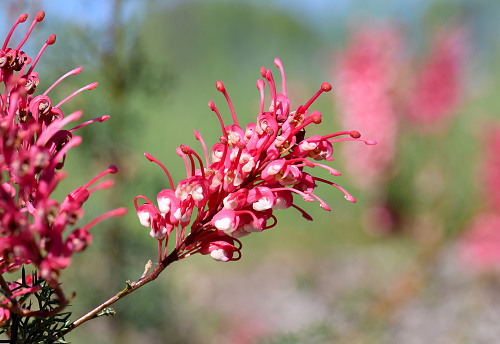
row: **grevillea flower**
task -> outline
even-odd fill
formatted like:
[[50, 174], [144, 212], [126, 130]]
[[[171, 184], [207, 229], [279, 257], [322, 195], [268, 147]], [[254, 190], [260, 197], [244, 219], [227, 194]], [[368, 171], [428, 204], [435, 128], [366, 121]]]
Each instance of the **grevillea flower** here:
[[347, 145], [343, 147], [342, 154], [345, 158], [345, 166], [356, 183], [362, 187], [370, 187], [386, 179], [388, 168], [394, 160], [396, 152], [396, 144], [398, 125], [398, 120], [395, 110], [395, 102], [392, 92], [401, 63], [400, 58], [400, 38], [394, 29], [375, 30], [371, 28], [356, 32], [345, 51], [338, 56], [335, 72], [338, 77], [336, 84], [336, 95], [342, 126], [356, 128], [368, 136], [377, 140], [379, 147], [374, 152], [358, 145]]
[[480, 178], [483, 182], [482, 188], [484, 188], [484, 200], [488, 203], [489, 207], [495, 211], [500, 213], [500, 125], [496, 124], [490, 124], [489, 127], [484, 130], [485, 134], [482, 144], [483, 148], [482, 150], [484, 155], [482, 158], [481, 167], [481, 173]]
[[[322, 208], [329, 211], [330, 207], [314, 193], [318, 184], [325, 184], [342, 192], [348, 201], [355, 202], [354, 198], [344, 189], [331, 181], [310, 175], [312, 168], [326, 169], [333, 176], [341, 175], [338, 171], [320, 162], [332, 160], [333, 149], [331, 145], [341, 141], [359, 141], [373, 146], [376, 141], [363, 139], [358, 131], [346, 131], [320, 136], [305, 137], [307, 125], [321, 124], [321, 113], [309, 109], [318, 96], [331, 90], [330, 84], [324, 82], [313, 97], [294, 111], [290, 111], [290, 102], [287, 96], [286, 81], [281, 61], [277, 57], [274, 62], [281, 72], [282, 80], [281, 93], [277, 90], [271, 69], [261, 68], [262, 79], [257, 80], [257, 88], [262, 96], [256, 122], [243, 127], [239, 124], [231, 101], [222, 81], [216, 81], [216, 89], [223, 94], [228, 104], [232, 123], [225, 123], [215, 104], [210, 100], [209, 106], [219, 120], [222, 132], [219, 142], [208, 150], [199, 132], [195, 129], [195, 136], [204, 149], [204, 159], [188, 146], [182, 145], [177, 149], [178, 155], [184, 160], [188, 175], [175, 186], [166, 167], [146, 152], [147, 159], [158, 164], [166, 172], [170, 186], [159, 192], [156, 205], [143, 195], [136, 196], [134, 204], [141, 224], [150, 229], [150, 235], [158, 241], [159, 262], [167, 258], [170, 237], [174, 232], [175, 240], [172, 253], [175, 260], [184, 258], [195, 253], [210, 254], [216, 261], [230, 261], [239, 259], [241, 246], [238, 238], [274, 227], [277, 221], [273, 213], [277, 209], [296, 208], [307, 220], [313, 219], [294, 202], [294, 197], [309, 202], [318, 201]], [[265, 109], [265, 87], [266, 81], [270, 90], [271, 100], [269, 108]]]
[[468, 225], [463, 235], [460, 239], [458, 245], [458, 252], [460, 257], [466, 268], [475, 272], [500, 271], [500, 215], [495, 213], [484, 213], [476, 216]]
[[66, 302], [58, 285], [57, 281], [60, 271], [69, 265], [73, 252], [83, 251], [92, 240], [89, 229], [98, 222], [110, 216], [122, 215], [126, 209], [117, 209], [102, 215], [82, 227], [68, 232], [67, 228], [76, 224], [83, 214], [82, 206], [92, 193], [100, 189], [109, 188], [114, 183], [107, 181], [91, 186], [106, 174], [116, 172], [117, 168], [112, 166], [73, 191], [61, 202], [52, 198], [52, 193], [60, 181], [65, 177], [65, 173], [60, 171], [64, 164], [66, 155], [69, 149], [81, 144], [81, 138], [73, 135], [76, 130], [88, 124], [107, 120], [109, 116], [104, 116], [85, 122], [70, 129], [62, 129], [69, 124], [79, 120], [83, 112], [77, 111], [65, 116], [59, 107], [78, 93], [95, 88], [98, 83], [93, 83], [76, 91], [58, 103], [54, 103], [48, 94], [59, 82], [69, 76], [78, 74], [82, 69], [82, 66], [67, 73], [42, 93], [36, 94], [36, 89], [39, 84], [38, 73], [33, 70], [44, 50], [56, 40], [55, 35], [51, 35], [35, 58], [30, 58], [21, 49], [35, 26], [44, 19], [44, 12], [39, 12], [22, 41], [14, 48], [8, 47], [11, 36], [18, 25], [26, 21], [27, 14], [21, 15], [9, 33], [0, 51], [0, 81], [5, 86], [0, 94], [0, 250], [0, 266], [2, 273], [23, 264], [31, 263], [37, 268], [41, 276], [55, 289], [62, 303]]
[[433, 130], [440, 127], [438, 124], [446, 123], [459, 103], [462, 93], [463, 84], [462, 75], [464, 60], [466, 53], [465, 37], [464, 31], [457, 28], [453, 30], [442, 31], [438, 33], [433, 41], [430, 53], [415, 74], [410, 76], [413, 81], [413, 85], [408, 88], [405, 113], [413, 123], [425, 128], [427, 130]]

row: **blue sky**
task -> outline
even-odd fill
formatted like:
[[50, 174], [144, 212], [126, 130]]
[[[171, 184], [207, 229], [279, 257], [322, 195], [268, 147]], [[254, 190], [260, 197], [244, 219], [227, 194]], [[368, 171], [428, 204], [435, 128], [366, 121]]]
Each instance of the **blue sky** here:
[[[297, 16], [298, 20], [304, 20], [311, 21], [313, 26], [315, 21], [322, 22], [328, 19], [336, 19], [345, 18], [347, 12], [369, 13], [376, 16], [414, 14], [416, 10], [420, 9], [433, 1], [429, 0], [307, 0], [276, 0], [272, 2], [261, 0], [246, 0], [246, 2], [273, 6]], [[48, 16], [61, 16], [65, 18], [72, 18], [76, 21], [97, 24], [110, 18], [112, 1], [94, 0], [25, 0], [31, 9], [34, 5], [45, 10]], [[145, 1], [137, 0], [125, 0], [125, 16], [136, 15], [139, 7]], [[165, 3], [175, 5], [183, 0], [165, 0]], [[0, 18], [5, 22], [5, 9], [0, 7]], [[29, 12], [29, 10], [21, 9]]]

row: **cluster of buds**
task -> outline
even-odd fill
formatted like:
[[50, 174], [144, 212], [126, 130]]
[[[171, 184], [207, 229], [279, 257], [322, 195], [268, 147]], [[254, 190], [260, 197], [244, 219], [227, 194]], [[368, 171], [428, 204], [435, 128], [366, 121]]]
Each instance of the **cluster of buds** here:
[[63, 129], [68, 123], [77, 121], [83, 113], [78, 111], [65, 116], [59, 107], [75, 95], [85, 90], [93, 89], [98, 83], [93, 83], [82, 88], [54, 105], [48, 94], [56, 85], [68, 76], [78, 74], [82, 69], [82, 66], [67, 73], [41, 94], [35, 95], [36, 88], [39, 84], [38, 74], [34, 69], [43, 51], [56, 40], [55, 35], [51, 35], [34, 60], [20, 50], [37, 23], [43, 20], [45, 12], [39, 12], [29, 28], [28, 32], [16, 48], [8, 48], [9, 41], [16, 27], [27, 20], [27, 14], [21, 15], [9, 33], [0, 51], [0, 81], [5, 86], [0, 96], [0, 266], [2, 273], [30, 263], [36, 267], [42, 278], [58, 291], [60, 302], [64, 302], [57, 281], [60, 271], [68, 266], [73, 253], [84, 250], [92, 239], [88, 229], [106, 217], [124, 214], [125, 209], [116, 209], [100, 216], [83, 227], [68, 232], [67, 227], [75, 225], [83, 214], [82, 205], [94, 191], [109, 187], [114, 183], [107, 181], [91, 186], [105, 174], [117, 172], [117, 168], [112, 166], [73, 191], [61, 203], [51, 197], [53, 191], [66, 174], [59, 170], [63, 167], [68, 150], [80, 144], [82, 138], [73, 135], [76, 130], [90, 123], [105, 121], [109, 116], [100, 117], [81, 124], [71, 129]]
[[[331, 85], [325, 82], [312, 98], [294, 111], [290, 111], [290, 101], [287, 95], [285, 74], [281, 62], [277, 57], [274, 62], [281, 72], [282, 80], [282, 92], [278, 94], [271, 69], [261, 68], [262, 78], [256, 82], [261, 95], [260, 108], [256, 123], [250, 123], [243, 129], [239, 124], [226, 89], [221, 81], [216, 81], [216, 87], [226, 98], [232, 117], [232, 125], [225, 125], [217, 108], [211, 100], [208, 106], [218, 117], [222, 131], [219, 142], [214, 145], [209, 152], [199, 132], [195, 130], [195, 136], [203, 147], [205, 155], [204, 161], [191, 147], [181, 145], [176, 152], [185, 162], [188, 176], [175, 187], [168, 171], [159, 161], [146, 152], [146, 157], [163, 168], [169, 179], [170, 187], [159, 192], [156, 205], [143, 195], [135, 197], [135, 206], [141, 225], [150, 228], [150, 235], [158, 241], [158, 252], [160, 262], [168, 257], [169, 238], [174, 232], [175, 246], [172, 253], [177, 261], [195, 253], [210, 254], [216, 261], [228, 261], [240, 259], [241, 244], [238, 239], [253, 232], [260, 232], [275, 226], [277, 221], [272, 211], [294, 207], [308, 220], [312, 220], [311, 216], [294, 203], [294, 196], [309, 202], [317, 200], [323, 209], [330, 211], [330, 207], [314, 193], [318, 183], [326, 184], [343, 192], [348, 201], [355, 202], [355, 198], [335, 183], [312, 175], [307, 171], [315, 167], [326, 169], [331, 175], [338, 176], [340, 172], [320, 162], [332, 160], [333, 144], [342, 141], [360, 141], [373, 146], [375, 141], [362, 139], [358, 131], [344, 131], [322, 136], [305, 137], [305, 129], [308, 125], [321, 123], [321, 112], [308, 110], [321, 93], [331, 91]], [[265, 110], [265, 82], [270, 86], [271, 102], [269, 109]], [[146, 201], [140, 206], [138, 200]]]

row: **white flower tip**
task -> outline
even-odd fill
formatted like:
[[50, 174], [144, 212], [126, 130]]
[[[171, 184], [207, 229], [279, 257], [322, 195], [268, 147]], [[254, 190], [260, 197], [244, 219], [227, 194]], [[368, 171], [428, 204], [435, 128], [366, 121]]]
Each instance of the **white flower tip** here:
[[167, 197], [162, 197], [158, 202], [158, 206], [161, 212], [164, 213], [169, 213], [170, 211], [171, 200]]
[[192, 192], [192, 196], [195, 201], [199, 201], [203, 200], [204, 196], [203, 195], [203, 188], [199, 185], [197, 185]]
[[214, 250], [210, 253], [213, 259], [217, 261], [227, 262], [229, 259], [226, 255], [224, 250], [222, 249], [216, 249], [218, 250]]
[[138, 215], [141, 225], [143, 225], [145, 227], [149, 227], [151, 224], [150, 220], [150, 216], [148, 212], [144, 211], [140, 212], [139, 211]]
[[227, 233], [232, 231], [234, 225], [231, 220], [230, 218], [226, 217], [215, 221], [215, 227], [219, 230], [221, 230]]
[[256, 202], [254, 202], [252, 206], [254, 210], [259, 211], [263, 211], [272, 208], [273, 205], [267, 197], [262, 197]]

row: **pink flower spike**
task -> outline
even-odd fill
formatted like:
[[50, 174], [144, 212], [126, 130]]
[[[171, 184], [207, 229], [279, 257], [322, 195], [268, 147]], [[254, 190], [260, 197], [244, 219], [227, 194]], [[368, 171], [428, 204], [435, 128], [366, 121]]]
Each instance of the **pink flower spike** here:
[[175, 187], [170, 174], [166, 167], [149, 153], [145, 152], [144, 154], [149, 161], [157, 163], [165, 172], [166, 173], [169, 180], [170, 184], [172, 190], [175, 190]]
[[95, 82], [83, 87], [76, 91], [74, 93], [67, 97], [54, 107], [57, 108], [58, 108], [66, 102], [78, 94], [85, 90], [91, 90], [98, 86], [98, 82]]
[[5, 51], [12, 35], [18, 25], [26, 21], [28, 17], [28, 15], [29, 14], [25, 13], [19, 16], [19, 17], [9, 32], [2, 48], [3, 51]]
[[83, 67], [84, 66], [80, 66], [80, 67], [74, 69], [68, 72], [62, 76], [45, 91], [42, 95], [46, 96], [53, 88], [63, 80], [70, 75], [76, 75], [82, 71]]
[[32, 23], [27, 33], [24, 38], [15, 50], [18, 51], [19, 51], [26, 41], [37, 23], [42, 21], [44, 19], [45, 15], [46, 14], [42, 11], [40, 11]]
[[26, 74], [29, 75], [30, 75], [37, 63], [42, 54], [47, 47], [54, 44], [56, 40], [56, 35], [54, 34], [52, 34], [47, 40], [39, 52], [31, 66]]
[[217, 81], [216, 83], [216, 87], [219, 92], [223, 93], [228, 103], [232, 116], [234, 123], [234, 125], [238, 125], [238, 123], [234, 109], [231, 101], [225, 88], [223, 83], [221, 81]]

